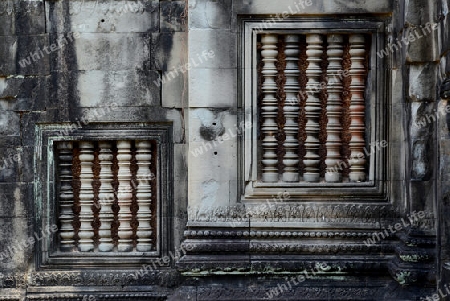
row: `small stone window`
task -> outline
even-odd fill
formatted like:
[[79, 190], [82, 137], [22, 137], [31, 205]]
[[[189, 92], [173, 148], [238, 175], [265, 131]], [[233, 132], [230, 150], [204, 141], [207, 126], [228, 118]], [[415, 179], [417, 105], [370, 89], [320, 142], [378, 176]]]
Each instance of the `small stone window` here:
[[243, 44], [244, 48], [243, 67], [243, 102], [245, 106], [245, 120], [252, 122], [253, 128], [245, 133], [243, 143], [244, 147], [245, 197], [269, 195], [281, 188], [298, 196], [317, 195], [316, 188], [333, 188], [324, 194], [341, 196], [349, 191], [353, 193], [380, 193], [383, 179], [384, 159], [388, 142], [385, 138], [386, 115], [382, 89], [384, 80], [379, 69], [383, 63], [375, 55], [379, 47], [384, 25], [380, 22], [343, 21], [327, 20], [316, 22], [303, 20], [278, 22], [252, 20], [244, 20]]
[[109, 252], [147, 252], [155, 250], [155, 244], [156, 214], [155, 185], [156, 173], [155, 169], [156, 145], [155, 141], [122, 140], [118, 141], [65, 141], [55, 142], [57, 150], [57, 185], [59, 200], [58, 222], [60, 226], [59, 237], [59, 248], [61, 252], [71, 252], [75, 251], [100, 253]]
[[171, 187], [171, 167], [173, 155], [170, 125], [138, 124], [129, 123], [119, 124], [92, 124], [68, 131], [70, 124], [39, 125], [37, 132], [39, 139], [35, 157], [36, 169], [36, 229], [46, 229], [52, 225], [56, 225], [58, 229], [52, 236], [46, 237], [38, 244], [38, 266], [53, 268], [77, 266], [81, 265], [92, 268], [109, 266], [113, 263], [118, 267], [141, 266], [143, 258], [160, 258], [167, 255], [170, 247], [169, 237], [172, 227], [169, 220], [164, 218], [172, 206]]

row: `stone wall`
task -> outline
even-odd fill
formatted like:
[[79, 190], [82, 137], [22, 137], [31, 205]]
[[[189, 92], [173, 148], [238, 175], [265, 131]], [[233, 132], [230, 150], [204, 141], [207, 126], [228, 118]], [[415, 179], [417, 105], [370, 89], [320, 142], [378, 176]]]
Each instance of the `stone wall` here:
[[[306, 1], [232, 0], [146, 1], [77, 0], [35, 1], [4, 0], [0, 2], [0, 282], [0, 300], [262, 300], [418, 300], [422, 297], [432, 297], [440, 287], [443, 293], [450, 284], [448, 238], [448, 139], [447, 96], [440, 97], [440, 86], [450, 74], [448, 53], [448, 1], [396, 0], [367, 1], [359, 0]], [[241, 130], [249, 109], [245, 101], [243, 26], [246, 20], [284, 14], [291, 20], [345, 20], [344, 29], [362, 20], [382, 23], [376, 34], [387, 51], [385, 57], [377, 56], [376, 70], [380, 85], [376, 101], [383, 101], [385, 117], [382, 135], [389, 143], [386, 153], [381, 193], [368, 201], [350, 200], [327, 202], [314, 198], [281, 202], [272, 216], [256, 202], [243, 202], [246, 167], [243, 162], [246, 140]], [[48, 267], [40, 262], [40, 254], [47, 251], [43, 240], [11, 251], [10, 247], [41, 232], [46, 208], [39, 196], [48, 184], [45, 179], [47, 162], [36, 154], [45, 150], [39, 128], [46, 126], [69, 127], [69, 137], [104, 128], [117, 132], [117, 138], [126, 139], [120, 129], [141, 126], [170, 129], [168, 145], [173, 154], [168, 172], [167, 189], [161, 197], [164, 214], [160, 217], [165, 244], [161, 254], [171, 254], [165, 263], [149, 268], [156, 259], [143, 257], [139, 264], [127, 264], [114, 257], [110, 267], [94, 268], [82, 264], [63, 268]], [[418, 212], [425, 212], [423, 220], [378, 244], [367, 246], [364, 241]], [[416, 36], [406, 44], [401, 38]]]

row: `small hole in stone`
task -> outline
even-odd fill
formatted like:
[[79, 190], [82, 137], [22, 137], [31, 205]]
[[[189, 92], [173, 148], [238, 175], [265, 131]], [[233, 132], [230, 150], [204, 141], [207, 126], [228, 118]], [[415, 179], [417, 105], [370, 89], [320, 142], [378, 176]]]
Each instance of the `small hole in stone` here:
[[103, 20], [102, 18], [101, 22], [105, 22], [104, 18]]
[[216, 124], [217, 123], [213, 123], [214, 127]]
[[214, 155], [217, 155], [217, 152], [214, 152]]

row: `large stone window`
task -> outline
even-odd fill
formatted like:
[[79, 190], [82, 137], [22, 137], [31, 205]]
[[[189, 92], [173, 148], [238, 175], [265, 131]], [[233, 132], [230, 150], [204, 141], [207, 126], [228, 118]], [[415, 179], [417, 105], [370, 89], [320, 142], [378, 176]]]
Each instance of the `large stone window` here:
[[39, 263], [43, 266], [56, 266], [77, 264], [85, 264], [92, 267], [108, 265], [120, 258], [120, 264], [138, 264], [144, 258], [160, 257], [167, 253], [170, 223], [162, 216], [166, 216], [170, 199], [170, 165], [172, 153], [170, 142], [170, 126], [134, 124], [112, 125], [92, 124], [81, 129], [74, 129], [67, 125], [46, 125], [38, 126], [38, 134], [43, 147], [37, 147], [36, 156], [37, 180], [36, 227], [45, 229], [52, 226], [58, 229], [54, 234], [44, 238], [38, 246]]
[[320, 20], [304, 19], [275, 22], [262, 19], [243, 20], [243, 40], [244, 54], [241, 62], [243, 66], [243, 103], [245, 107], [245, 121], [253, 123], [253, 127], [245, 132], [243, 143], [244, 199], [251, 199], [274, 195], [282, 189], [295, 198], [318, 197], [318, 192], [327, 198], [361, 197], [383, 199], [385, 194], [383, 185], [388, 141], [385, 132], [387, 127], [385, 98], [383, 92], [384, 81], [380, 68], [382, 64], [375, 54], [381, 47], [384, 26], [382, 22], [346, 20]]

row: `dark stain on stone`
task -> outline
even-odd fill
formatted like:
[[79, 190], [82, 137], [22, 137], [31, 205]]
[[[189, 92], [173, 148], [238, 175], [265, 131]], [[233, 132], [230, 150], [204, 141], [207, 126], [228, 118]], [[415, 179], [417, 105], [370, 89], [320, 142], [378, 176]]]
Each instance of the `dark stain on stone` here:
[[50, 93], [57, 99], [61, 100], [58, 105], [58, 108], [61, 113], [61, 118], [72, 120], [82, 116], [82, 111], [80, 107], [80, 99], [77, 88], [78, 78], [78, 73], [73, 70], [78, 70], [77, 63], [77, 57], [75, 47], [76, 39], [71, 31], [71, 16], [69, 12], [69, 1], [64, 1], [60, 2], [62, 15], [58, 16], [59, 12], [56, 8], [56, 2], [46, 2], [49, 6], [49, 23], [52, 24], [51, 28], [57, 28], [59, 19], [64, 19], [64, 24], [63, 33], [59, 35], [55, 32], [49, 34], [49, 45], [58, 44], [58, 40], [64, 38], [68, 41], [60, 51], [53, 52], [49, 54], [50, 62], [50, 69], [52, 75]]
[[[327, 104], [328, 94], [326, 85], [319, 91], [319, 96], [321, 107], [321, 111], [319, 121], [319, 143], [320, 141], [319, 150], [319, 155], [320, 159], [319, 168], [319, 172], [321, 177], [325, 176], [327, 166], [325, 162], [327, 155], [327, 150], [326, 146], [327, 138], [327, 125], [328, 121], [327, 112]], [[323, 52], [321, 56], [321, 65], [322, 73], [319, 79], [320, 83], [328, 83], [327, 73], [328, 65], [329, 65], [327, 51], [328, 45], [326, 36], [323, 36]]]
[[[306, 132], [306, 111], [305, 113], [306, 100], [308, 96], [307, 93], [300, 93], [298, 94], [299, 106], [299, 115], [298, 119], [299, 125], [298, 139], [299, 145], [299, 171], [300, 175], [304, 175], [305, 169], [304, 158], [306, 154], [305, 142], [307, 137]], [[307, 60], [306, 48], [307, 46], [306, 39], [306, 35], [301, 35], [299, 41], [299, 59], [298, 63], [300, 72], [299, 79], [298, 78], [299, 83], [300, 91], [305, 92], [308, 79], [307, 80], [306, 71], [309, 64]]]
[[118, 174], [118, 168], [119, 170], [117, 155], [118, 155], [118, 151], [116, 143], [113, 143], [112, 149], [111, 149], [113, 156], [112, 164], [111, 168], [113, 175], [113, 180], [111, 184], [112, 184], [114, 193], [114, 200], [112, 206], [113, 213], [114, 215], [114, 219], [111, 225], [111, 234], [114, 246], [118, 246], [118, 229], [120, 224], [118, 216], [119, 209], [118, 200], [118, 189], [119, 185]]
[[212, 141], [216, 139], [217, 139], [217, 137], [222, 135], [225, 133], [225, 129], [221, 124], [219, 125], [215, 124], [217, 125], [212, 125], [208, 127], [202, 125], [200, 128], [200, 134], [203, 139], [208, 141]]
[[99, 155], [100, 150], [96, 141], [95, 143], [94, 154], [93, 169], [92, 167], [93, 173], [93, 180], [92, 184], [94, 197], [93, 198], [93, 206], [91, 206], [92, 211], [94, 216], [92, 224], [94, 235], [93, 239], [95, 244], [93, 245], [98, 246], [100, 237], [99, 236], [99, 230], [101, 223], [99, 216], [100, 209], [101, 205], [99, 202], [99, 190], [101, 185], [100, 176], [100, 172], [101, 168], [100, 164]]
[[[342, 161], [346, 164], [343, 164], [343, 168], [342, 173], [343, 177], [348, 177], [350, 170], [348, 160], [351, 156], [351, 150], [349, 144], [350, 144], [351, 136], [350, 126], [351, 122], [350, 110], [351, 98], [351, 92], [350, 88], [351, 82], [351, 76], [347, 76], [342, 78], [343, 89], [342, 96], [343, 104], [342, 102], [343, 108], [341, 118], [342, 129], [341, 140], [342, 140], [341, 155]], [[343, 53], [342, 69], [347, 73], [351, 66], [350, 44], [348, 35], [344, 35], [343, 45], [344, 55]]]
[[276, 138], [278, 143], [277, 149], [278, 167], [278, 172], [282, 173], [285, 167], [283, 161], [284, 156], [286, 152], [284, 145], [286, 138], [286, 134], [284, 128], [286, 121], [284, 113], [284, 109], [286, 98], [285, 88], [286, 78], [285, 72], [286, 66], [286, 56], [285, 52], [286, 48], [285, 36], [280, 34], [277, 46], [278, 50], [277, 61], [276, 60], [277, 75], [276, 79], [277, 89], [276, 95], [278, 106], [278, 112], [276, 122], [277, 120], [278, 130]]
[[131, 222], [130, 223], [133, 233], [131, 238], [134, 249], [137, 244], [137, 231], [139, 223], [137, 217], [137, 213], [139, 209], [137, 198], [137, 183], [138, 185], [137, 175], [138, 167], [136, 157], [136, 151], [135, 141], [131, 141], [131, 155], [132, 157], [130, 161], [131, 181], [132, 194], [130, 210], [132, 214]]
[[79, 158], [80, 150], [77, 143], [75, 141], [73, 150], [72, 169], [73, 179], [72, 177], [73, 199], [73, 206], [72, 208], [74, 215], [73, 223], [72, 224], [74, 228], [74, 238], [75, 246], [77, 246], [79, 241], [79, 237], [78, 235], [80, 227], [80, 223], [79, 214], [81, 209], [80, 202], [80, 195], [81, 183], [80, 179], [81, 169], [81, 163]]

